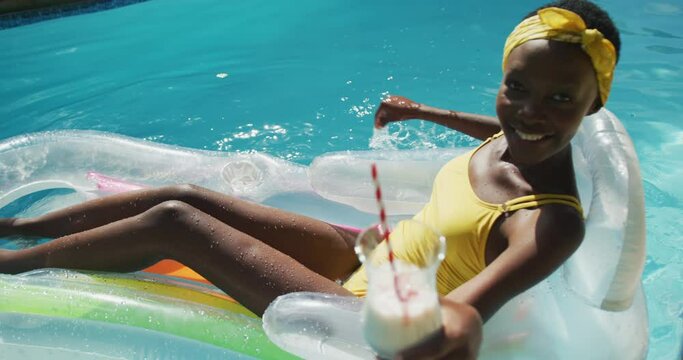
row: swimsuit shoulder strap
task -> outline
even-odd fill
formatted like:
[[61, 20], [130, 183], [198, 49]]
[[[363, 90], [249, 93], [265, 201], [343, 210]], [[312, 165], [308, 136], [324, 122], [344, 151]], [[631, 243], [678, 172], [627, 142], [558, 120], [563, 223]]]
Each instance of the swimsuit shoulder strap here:
[[560, 204], [569, 206], [575, 208], [583, 217], [583, 210], [579, 201], [575, 196], [560, 194], [540, 194], [536, 195], [529, 195], [516, 198], [508, 201], [500, 205], [501, 209], [500, 210], [504, 212], [509, 212], [527, 208], [536, 207], [548, 204]]
[[503, 131], [502, 130], [497, 133], [489, 137], [480, 144], [477, 148], [478, 149], [482, 147], [493, 140], [498, 138], [504, 135]]
[[470, 158], [484, 146], [489, 143], [493, 140], [498, 138], [502, 136], [504, 134], [502, 130], [501, 131], [489, 137], [480, 144], [472, 151], [469, 153], [469, 157], [467, 158]]
[[[562, 204], [575, 208], [583, 217], [583, 209], [579, 200], [575, 196], [560, 194], [539, 194], [535, 195], [531, 195], [519, 197], [508, 201], [500, 205], [500, 210], [503, 212], [508, 212], [526, 208], [536, 207], [548, 204]], [[500, 131], [486, 140], [480, 147], [494, 139], [503, 136], [503, 131]]]
[[[514, 211], [521, 209], [541, 206], [547, 204], [562, 204], [575, 208], [583, 217], [583, 210], [579, 201], [575, 196], [560, 194], [538, 194], [519, 197], [498, 205], [498, 210], [504, 213]], [[474, 150], [470, 154], [470, 158], [482, 147], [493, 140], [505, 135], [502, 130], [487, 139]]]

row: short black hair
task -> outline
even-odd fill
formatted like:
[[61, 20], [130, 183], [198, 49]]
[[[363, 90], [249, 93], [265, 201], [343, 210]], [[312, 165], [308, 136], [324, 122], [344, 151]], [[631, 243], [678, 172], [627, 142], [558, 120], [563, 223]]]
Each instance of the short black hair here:
[[555, 7], [565, 9], [573, 12], [582, 17], [588, 29], [597, 29], [607, 39], [614, 45], [618, 62], [621, 44], [619, 31], [615, 25], [607, 12], [591, 1], [583, 0], [560, 0], [542, 6], [527, 15], [524, 19], [536, 15], [538, 10], [550, 7]]

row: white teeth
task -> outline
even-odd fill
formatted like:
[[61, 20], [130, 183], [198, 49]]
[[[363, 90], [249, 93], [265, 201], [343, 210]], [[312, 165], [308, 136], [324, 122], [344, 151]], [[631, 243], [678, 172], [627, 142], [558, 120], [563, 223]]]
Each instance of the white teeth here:
[[545, 134], [533, 134], [525, 133], [516, 129], [515, 130], [515, 131], [519, 136], [522, 139], [528, 141], [536, 141], [540, 140], [546, 136]]

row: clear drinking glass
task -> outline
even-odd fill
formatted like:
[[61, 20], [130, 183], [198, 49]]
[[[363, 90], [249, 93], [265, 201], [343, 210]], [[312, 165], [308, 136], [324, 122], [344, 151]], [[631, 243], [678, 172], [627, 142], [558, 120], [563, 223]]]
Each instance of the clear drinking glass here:
[[[359, 234], [356, 243], [356, 253], [365, 267], [368, 279], [367, 294], [363, 310], [363, 325], [365, 341], [383, 358], [393, 358], [397, 352], [415, 344], [441, 327], [441, 317], [436, 284], [436, 271], [445, 254], [445, 238], [434, 229], [416, 220], [406, 220], [399, 223], [392, 232], [392, 240], [397, 235], [405, 239], [411, 249], [412, 259], [394, 259], [394, 272], [388, 260], [388, 246], [383, 240], [381, 227], [377, 225], [369, 228]], [[396, 253], [398, 242], [394, 240], [391, 246]]]

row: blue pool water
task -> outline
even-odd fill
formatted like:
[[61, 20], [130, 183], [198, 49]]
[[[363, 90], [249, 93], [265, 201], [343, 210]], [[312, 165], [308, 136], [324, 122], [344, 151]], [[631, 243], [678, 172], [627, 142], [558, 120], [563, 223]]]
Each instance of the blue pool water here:
[[[282, 2], [259, 0], [244, 2], [221, 0], [160, 0], [143, 2], [111, 10], [43, 21], [0, 31], [0, 139], [31, 132], [62, 129], [87, 129], [107, 131], [179, 146], [222, 151], [259, 151], [304, 164], [324, 152], [382, 147], [447, 147], [472, 143], [471, 139], [426, 123], [414, 122], [391, 126], [391, 141], [371, 146], [373, 113], [383, 94], [395, 93], [438, 106], [491, 115], [500, 75], [500, 54], [506, 35], [522, 16], [543, 2], [526, 0], [513, 2], [435, 1], [420, 3], [404, 0], [362, 2], [300, 0], [294, 6]], [[683, 232], [678, 225], [683, 216], [683, 114], [683, 30], [680, 25], [682, 1], [607, 0], [598, 2], [610, 12], [622, 32], [623, 49], [608, 107], [617, 114], [633, 137], [641, 163], [646, 195], [648, 235], [648, 253], [643, 279], [650, 317], [650, 359], [671, 359], [676, 356], [683, 331]]]

